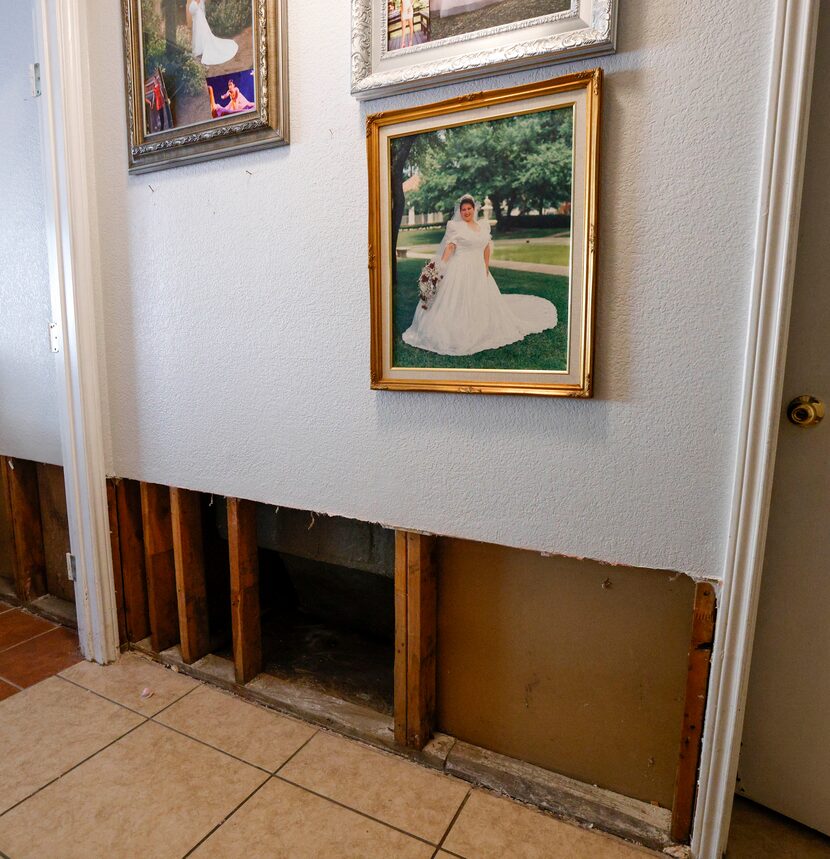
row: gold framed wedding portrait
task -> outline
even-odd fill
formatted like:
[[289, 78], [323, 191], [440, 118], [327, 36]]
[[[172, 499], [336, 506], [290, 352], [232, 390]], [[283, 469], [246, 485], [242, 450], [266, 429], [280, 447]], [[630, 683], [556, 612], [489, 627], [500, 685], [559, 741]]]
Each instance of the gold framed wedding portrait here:
[[285, 13], [286, 0], [122, 0], [129, 142], [129, 173], [140, 173], [288, 143], [288, 98]]
[[366, 119], [369, 174], [369, 261], [371, 308], [371, 386], [375, 389], [591, 397], [593, 381], [594, 314], [597, 268], [599, 146], [602, 70], [596, 69], [531, 84], [464, 96], [429, 105], [375, 114]]

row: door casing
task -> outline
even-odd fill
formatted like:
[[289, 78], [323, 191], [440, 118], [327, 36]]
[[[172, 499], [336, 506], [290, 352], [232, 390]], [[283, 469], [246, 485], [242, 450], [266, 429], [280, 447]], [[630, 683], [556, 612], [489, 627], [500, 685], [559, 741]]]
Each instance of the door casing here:
[[815, 0], [777, 0], [773, 44], [749, 318], [739, 436], [732, 496], [728, 548], [718, 602], [718, 618], [708, 697], [691, 853], [698, 859], [716, 859], [724, 854], [732, 809], [763, 560], [782, 395], [804, 165], [818, 16]]

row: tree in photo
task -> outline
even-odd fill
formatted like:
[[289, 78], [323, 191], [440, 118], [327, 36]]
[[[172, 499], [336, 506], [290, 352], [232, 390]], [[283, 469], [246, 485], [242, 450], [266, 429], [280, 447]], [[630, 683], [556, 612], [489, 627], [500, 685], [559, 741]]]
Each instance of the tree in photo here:
[[159, 13], [159, 5], [151, 0], [142, 0], [141, 6], [142, 18], [142, 34], [145, 77], [152, 76], [157, 68], [161, 69], [168, 95], [172, 99], [178, 94], [195, 95], [203, 91], [205, 82], [205, 76], [202, 65], [192, 55], [188, 48], [180, 44], [177, 39], [176, 20], [172, 13], [175, 7], [171, 0], [163, 0], [161, 7], [164, 17], [164, 22]]
[[490, 199], [500, 232], [511, 229], [511, 212], [517, 210], [521, 213], [534, 209], [541, 211], [570, 201], [571, 193], [573, 117], [571, 111], [560, 109], [446, 129], [419, 137], [419, 146], [411, 153], [407, 166], [411, 172], [418, 172], [421, 180], [417, 189], [410, 192], [406, 202], [422, 211], [435, 211], [450, 215], [460, 193], [472, 193], [478, 200]]
[[216, 36], [228, 38], [236, 36], [246, 28], [252, 25], [253, 17], [252, 4], [251, 0], [207, 0], [205, 7], [206, 16], [211, 29]]

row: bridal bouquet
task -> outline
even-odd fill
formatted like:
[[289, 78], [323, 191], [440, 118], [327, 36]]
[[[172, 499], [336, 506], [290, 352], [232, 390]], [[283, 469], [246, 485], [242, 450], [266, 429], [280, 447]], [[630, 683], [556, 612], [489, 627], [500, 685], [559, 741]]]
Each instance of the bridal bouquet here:
[[438, 267], [435, 261], [429, 261], [423, 268], [418, 280], [420, 300], [423, 308], [428, 309], [437, 292], [438, 286], [443, 276]]

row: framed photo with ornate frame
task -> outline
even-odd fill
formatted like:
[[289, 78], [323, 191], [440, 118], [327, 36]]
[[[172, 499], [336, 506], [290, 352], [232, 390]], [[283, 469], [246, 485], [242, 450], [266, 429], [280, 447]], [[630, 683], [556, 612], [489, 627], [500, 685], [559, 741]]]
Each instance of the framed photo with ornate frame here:
[[618, 0], [352, 0], [352, 93], [359, 99], [373, 98], [538, 65], [609, 53], [615, 50]]
[[592, 396], [594, 320], [597, 262], [599, 145], [602, 71], [598, 69], [516, 87], [474, 94], [427, 105], [374, 114], [366, 118], [369, 177], [369, 263], [371, 310], [371, 386], [375, 389], [586, 397]]
[[288, 143], [288, 98], [285, 0], [122, 0], [129, 157], [129, 173], [141, 173]]

